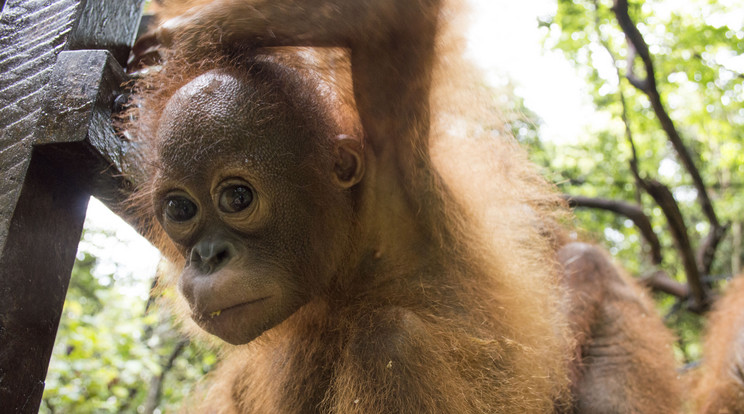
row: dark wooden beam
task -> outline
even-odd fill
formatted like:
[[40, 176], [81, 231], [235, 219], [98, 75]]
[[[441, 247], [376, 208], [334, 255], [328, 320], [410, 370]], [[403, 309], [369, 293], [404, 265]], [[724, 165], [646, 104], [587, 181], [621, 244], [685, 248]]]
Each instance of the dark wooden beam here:
[[117, 136], [112, 123], [112, 113], [116, 97], [123, 93], [123, 86], [127, 78], [122, 68], [108, 51], [103, 50], [63, 51], [59, 56], [50, 80], [47, 92], [51, 98], [45, 103], [37, 128], [37, 134], [34, 145], [44, 152], [52, 152], [66, 174], [73, 176], [80, 186], [84, 186], [90, 195], [94, 195], [109, 206], [117, 206], [127, 197], [132, 184], [121, 175], [125, 155], [129, 148], [128, 143]]
[[[125, 62], [138, 26], [142, 0], [6, 0], [0, 19], [0, 413], [34, 413], [38, 411], [48, 365], [90, 194], [100, 194], [103, 199], [115, 200], [126, 186], [117, 169], [122, 151], [111, 126], [110, 117], [113, 100], [125, 78], [118, 62]], [[104, 49], [96, 51], [70, 52], [78, 49]]]
[[30, 413], [38, 411], [49, 361], [83, 223], [89, 195], [77, 186], [75, 181], [60, 172], [54, 159], [34, 149], [33, 160], [27, 168], [21, 193], [17, 202], [5, 248], [0, 259], [0, 366], [0, 399], [3, 413]]

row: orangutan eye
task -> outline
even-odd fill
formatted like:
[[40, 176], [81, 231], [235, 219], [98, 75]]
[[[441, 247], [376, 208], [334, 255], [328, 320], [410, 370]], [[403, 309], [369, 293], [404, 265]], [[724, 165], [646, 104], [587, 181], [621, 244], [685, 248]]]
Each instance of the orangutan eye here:
[[184, 222], [190, 220], [196, 215], [197, 207], [194, 202], [184, 196], [177, 195], [179, 196], [171, 196], [165, 199], [164, 211], [167, 218], [175, 222]]
[[250, 187], [243, 185], [231, 185], [224, 188], [220, 195], [219, 202], [219, 207], [223, 212], [230, 213], [240, 212], [250, 206], [254, 198], [253, 191]]

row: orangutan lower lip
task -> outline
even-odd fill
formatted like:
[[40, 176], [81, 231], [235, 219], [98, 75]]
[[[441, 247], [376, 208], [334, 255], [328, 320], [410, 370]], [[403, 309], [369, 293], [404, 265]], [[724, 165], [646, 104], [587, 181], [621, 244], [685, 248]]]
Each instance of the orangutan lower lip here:
[[219, 316], [223, 313], [227, 312], [249, 305], [255, 304], [265, 300], [271, 296], [267, 296], [261, 298], [245, 302], [230, 306], [226, 308], [215, 311], [209, 312], [205, 312], [200, 314], [200, 319], [205, 320], [213, 319]]

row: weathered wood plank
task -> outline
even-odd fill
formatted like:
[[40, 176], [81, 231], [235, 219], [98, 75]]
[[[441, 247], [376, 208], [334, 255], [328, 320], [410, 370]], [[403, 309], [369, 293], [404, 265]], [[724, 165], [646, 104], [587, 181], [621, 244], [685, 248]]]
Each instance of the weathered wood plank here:
[[122, 92], [122, 84], [127, 80], [122, 68], [108, 51], [98, 50], [67, 51], [60, 54], [47, 91], [53, 98], [44, 105], [43, 115], [39, 121], [35, 146], [55, 151], [57, 160], [62, 163], [66, 172], [74, 176], [90, 195], [94, 195], [107, 204], [113, 206], [121, 202], [127, 195], [126, 190], [132, 186], [121, 174], [126, 147], [115, 133], [111, 120], [114, 100]]
[[[111, 105], [124, 76], [116, 60], [124, 61], [136, 33], [142, 0], [8, 0], [4, 2], [0, 23], [0, 413], [36, 412], [42, 395], [44, 380], [79, 239], [89, 194], [94, 193], [113, 199], [121, 196], [117, 189], [126, 185], [115, 170], [121, 159], [110, 123]], [[116, 56], [103, 51], [62, 52], [68, 50], [86, 48], [108, 49]]]
[[[36, 124], [38, 117], [29, 117], [29, 108], [40, 108], [44, 95], [37, 93], [47, 85], [51, 70], [61, 50], [86, 49], [104, 49], [112, 51], [119, 62], [124, 63], [137, 31], [143, 0], [7, 0], [0, 18], [0, 90], [0, 164], [0, 177], [5, 178], [5, 173], [17, 166], [11, 159], [22, 158], [21, 164], [27, 166]], [[20, 188], [2, 179], [0, 183], [0, 197], [11, 201], [0, 205], [0, 249], [4, 248], [9, 222]], [[30, 143], [18, 149], [20, 153], [2, 151], [12, 144], [21, 141]]]
[[56, 160], [34, 150], [33, 160], [26, 172], [24, 183], [11, 221], [12, 225], [0, 263], [0, 389], [1, 413], [37, 413], [43, 391], [46, 372], [70, 276], [71, 265], [62, 265], [73, 263], [89, 195], [77, 187], [77, 182], [66, 175], [61, 174]]
[[121, 66], [125, 67], [131, 46], [134, 42], [137, 32], [141, 15], [143, 0], [114, 1], [89, 0], [69, 41], [69, 50], [98, 49], [105, 49], [112, 53]]
[[[10, 220], [15, 209], [20, 191], [19, 183], [23, 182], [30, 158], [31, 143], [38, 116], [29, 116], [28, 107], [40, 108], [44, 96], [39, 93], [46, 85], [58, 52], [65, 46], [67, 34], [73, 29], [78, 9], [82, 10], [82, 1], [72, 0], [51, 2], [38, 0], [8, 0], [0, 17], [0, 89], [0, 108], [7, 108], [0, 115], [0, 174], [4, 179], [0, 181], [0, 196], [7, 201], [0, 205], [0, 250], [4, 250], [8, 235]], [[5, 127], [13, 124], [12, 130]]]

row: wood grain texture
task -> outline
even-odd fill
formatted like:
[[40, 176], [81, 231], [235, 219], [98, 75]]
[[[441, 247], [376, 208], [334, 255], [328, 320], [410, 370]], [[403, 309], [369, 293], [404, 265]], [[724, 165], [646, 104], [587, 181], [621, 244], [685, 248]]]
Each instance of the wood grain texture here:
[[10, 0], [5, 4], [0, 21], [0, 104], [0, 175], [3, 179], [0, 183], [0, 250], [4, 250], [8, 236], [9, 226], [28, 167], [36, 124], [41, 114], [44, 91], [59, 53], [66, 47], [66, 40], [82, 7], [81, 1], [72, 0], [51, 2], [40, 0]]
[[127, 79], [122, 68], [108, 51], [100, 50], [66, 51], [60, 54], [49, 84], [49, 94], [51, 98], [46, 101], [41, 118], [37, 126], [38, 132], [35, 142], [35, 146], [54, 153], [57, 161], [62, 165], [66, 173], [74, 177], [79, 186], [98, 198], [113, 210], [121, 213], [121, 202], [131, 193], [132, 185], [121, 173], [125, 155], [130, 146], [117, 135], [111, 122], [114, 99], [124, 92], [123, 85]]
[[[117, 177], [122, 154], [111, 127], [111, 106], [125, 76], [116, 59], [124, 62], [138, 27], [142, 0], [9, 0], [4, 3], [0, 23], [0, 413], [37, 412], [43, 391], [44, 381], [90, 193], [116, 196], [123, 183]], [[68, 50], [87, 48], [108, 50], [74, 52]]]
[[143, 0], [8, 0], [0, 17], [0, 93], [0, 177], [4, 177], [0, 184], [0, 250], [4, 247], [9, 223], [29, 161], [30, 152], [45, 97], [49, 95], [45, 88], [49, 85], [51, 72], [61, 51], [80, 49], [108, 49], [121, 64], [126, 61], [129, 49], [137, 33]]
[[76, 183], [68, 176], [57, 173], [60, 166], [46, 155], [34, 150], [16, 208], [5, 250], [0, 258], [0, 373], [0, 413], [37, 413], [43, 390], [45, 377], [72, 267], [89, 197], [87, 193], [76, 187]]

